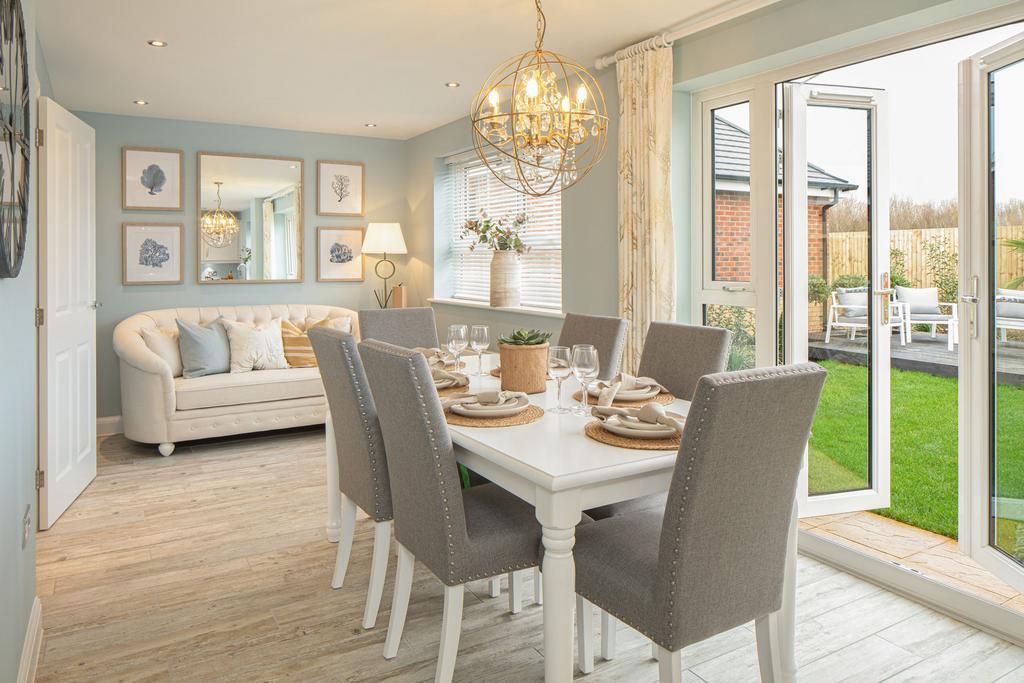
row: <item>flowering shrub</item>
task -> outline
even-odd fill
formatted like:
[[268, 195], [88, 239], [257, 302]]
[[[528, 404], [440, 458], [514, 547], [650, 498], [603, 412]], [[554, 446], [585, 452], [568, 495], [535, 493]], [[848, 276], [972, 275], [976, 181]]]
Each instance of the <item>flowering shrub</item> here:
[[513, 251], [521, 255], [529, 251], [530, 247], [525, 245], [521, 237], [521, 233], [527, 226], [528, 216], [523, 213], [495, 219], [489, 216], [485, 210], [480, 210], [479, 218], [467, 219], [464, 224], [461, 235], [463, 239], [472, 240], [469, 249], [474, 251], [477, 245], [485, 245], [489, 248], [498, 251]]

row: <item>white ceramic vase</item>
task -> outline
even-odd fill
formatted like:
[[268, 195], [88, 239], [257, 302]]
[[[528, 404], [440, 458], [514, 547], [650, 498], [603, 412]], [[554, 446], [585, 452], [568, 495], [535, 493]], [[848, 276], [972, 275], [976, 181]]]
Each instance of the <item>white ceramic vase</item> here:
[[519, 255], [514, 251], [494, 250], [490, 267], [490, 306], [495, 307], [515, 307], [520, 305], [521, 266]]

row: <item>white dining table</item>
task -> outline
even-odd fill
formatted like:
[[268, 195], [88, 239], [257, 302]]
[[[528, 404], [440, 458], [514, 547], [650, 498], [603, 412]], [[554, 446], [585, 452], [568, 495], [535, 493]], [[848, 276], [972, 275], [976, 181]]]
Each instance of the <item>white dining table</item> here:
[[[506, 427], [472, 427], [448, 425], [459, 462], [534, 506], [541, 529], [545, 552], [542, 569], [545, 676], [547, 683], [572, 681], [575, 592], [575, 568], [573, 552], [575, 529], [584, 510], [634, 498], [659, 494], [669, 489], [677, 452], [633, 449], [602, 444], [584, 435], [584, 427], [593, 417], [546, 412], [542, 418], [530, 424]], [[774, 670], [781, 681], [796, 681], [794, 648], [795, 622], [796, 515], [791, 524], [782, 610], [769, 621], [775, 635]], [[340, 524], [340, 501], [334, 436], [329, 417], [327, 424], [328, 521], [328, 537], [335, 542]], [[547, 381], [547, 392], [530, 396], [530, 402], [546, 410], [556, 404], [555, 381]], [[469, 391], [500, 388], [500, 380], [487, 374], [480, 378], [472, 374]], [[563, 382], [563, 401], [569, 406], [579, 384], [571, 378]], [[685, 415], [690, 402], [677, 400], [666, 409]], [[468, 368], [475, 371], [475, 361]]]

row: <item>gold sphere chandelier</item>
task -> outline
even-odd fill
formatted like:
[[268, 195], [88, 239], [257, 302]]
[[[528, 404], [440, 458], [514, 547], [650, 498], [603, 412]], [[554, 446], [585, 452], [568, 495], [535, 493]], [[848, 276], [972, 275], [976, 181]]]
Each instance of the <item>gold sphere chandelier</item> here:
[[507, 60], [495, 70], [473, 100], [470, 116], [475, 150], [482, 161], [499, 180], [512, 189], [531, 196], [542, 196], [559, 192], [581, 180], [602, 158], [607, 145], [608, 117], [603, 93], [595, 78], [582, 66], [565, 57], [543, 49], [546, 24], [540, 0], [535, 0], [537, 16], [537, 31], [534, 49]]
[[232, 244], [239, 233], [240, 227], [237, 218], [230, 212], [223, 210], [220, 192], [222, 182], [216, 181], [216, 208], [202, 214], [200, 221], [200, 230], [203, 241], [212, 247], [219, 248]]

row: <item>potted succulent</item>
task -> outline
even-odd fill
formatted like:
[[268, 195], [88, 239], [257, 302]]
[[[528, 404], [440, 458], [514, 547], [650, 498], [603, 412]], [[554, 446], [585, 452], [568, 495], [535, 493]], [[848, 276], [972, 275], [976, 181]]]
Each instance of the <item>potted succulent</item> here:
[[501, 386], [503, 390], [531, 393], [539, 393], [544, 391], [548, 372], [548, 343], [551, 333], [534, 330], [518, 329], [510, 335], [499, 337], [499, 344], [501, 375]]
[[520, 256], [530, 250], [524, 243], [520, 234], [527, 226], [528, 216], [522, 213], [495, 219], [490, 217], [485, 210], [481, 210], [478, 218], [467, 219], [463, 225], [462, 234], [463, 239], [471, 240], [469, 247], [472, 252], [479, 244], [491, 249], [493, 253], [490, 268], [490, 305], [496, 307], [512, 307], [520, 305], [520, 291], [521, 271]]

